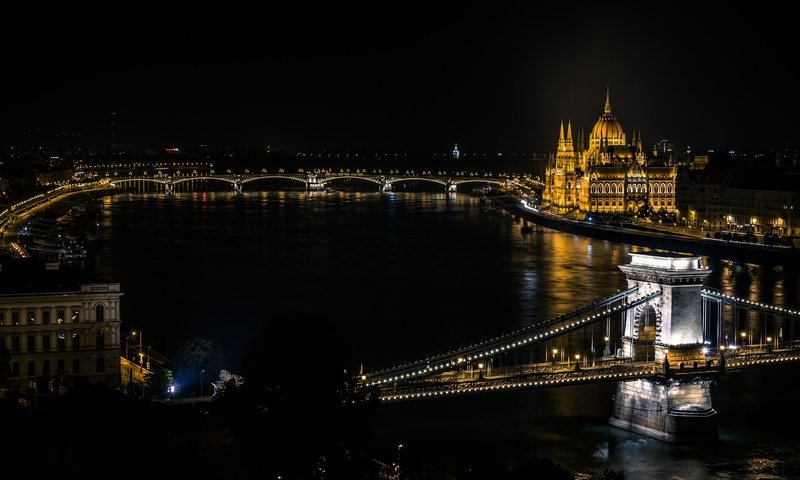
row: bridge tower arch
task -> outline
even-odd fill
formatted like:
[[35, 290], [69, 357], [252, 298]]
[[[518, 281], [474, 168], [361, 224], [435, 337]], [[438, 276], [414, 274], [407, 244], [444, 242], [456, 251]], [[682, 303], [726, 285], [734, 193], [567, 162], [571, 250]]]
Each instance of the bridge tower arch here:
[[632, 262], [619, 267], [626, 275], [629, 288], [639, 287], [635, 294], [638, 298], [661, 290], [661, 295], [628, 311], [625, 319], [620, 356], [631, 359], [635, 362], [654, 362], [655, 368], [663, 374], [657, 377], [618, 382], [610, 424], [668, 442], [695, 443], [718, 439], [718, 434], [710, 392], [711, 380], [707, 372], [702, 372], [706, 366], [703, 332], [701, 284], [712, 271], [702, 265], [700, 257], [670, 253], [631, 253]]

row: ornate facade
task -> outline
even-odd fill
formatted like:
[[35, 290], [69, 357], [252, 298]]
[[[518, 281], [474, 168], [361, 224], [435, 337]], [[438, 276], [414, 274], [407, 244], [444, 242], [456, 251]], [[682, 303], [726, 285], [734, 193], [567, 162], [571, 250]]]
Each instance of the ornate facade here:
[[662, 211], [670, 213], [675, 211], [675, 190], [676, 168], [671, 161], [647, 161], [640, 134], [629, 144], [621, 125], [611, 110], [610, 96], [607, 90], [604, 112], [595, 124], [589, 136], [588, 146], [581, 137], [576, 145], [573, 139], [571, 122], [567, 123], [566, 136], [562, 121], [556, 153], [550, 157], [546, 171], [546, 186], [543, 192], [543, 205], [558, 213], [583, 212], [593, 212], [615, 214], [635, 214], [649, 207], [655, 212]]
[[118, 283], [109, 283], [87, 278], [75, 272], [57, 268], [36, 268], [32, 259], [0, 265], [0, 348], [7, 357], [7, 369], [5, 382], [0, 382], [0, 395], [15, 390], [20, 393], [33, 388], [40, 394], [54, 394], [77, 383], [85, 382], [117, 387], [120, 383], [120, 298], [123, 294]]

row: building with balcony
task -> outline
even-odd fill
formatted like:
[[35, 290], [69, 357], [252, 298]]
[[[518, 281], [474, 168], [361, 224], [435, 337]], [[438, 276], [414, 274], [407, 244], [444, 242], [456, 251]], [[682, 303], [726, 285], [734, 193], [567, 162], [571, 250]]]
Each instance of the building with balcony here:
[[757, 235], [775, 235], [783, 237], [800, 237], [800, 216], [797, 211], [800, 206], [800, 172], [789, 169], [733, 169], [723, 170], [683, 171], [679, 176], [677, 200], [678, 210], [678, 223], [688, 227], [701, 229], [711, 232], [751, 233]]
[[15, 391], [21, 393], [30, 390], [36, 390], [37, 395], [57, 394], [73, 385], [86, 382], [116, 387], [120, 385], [120, 299], [123, 294], [118, 283], [100, 281], [74, 270], [54, 264], [44, 264], [34, 260], [5, 259], [0, 267], [0, 349], [5, 348], [7, 361], [7, 372], [5, 384], [0, 386], [0, 394]]

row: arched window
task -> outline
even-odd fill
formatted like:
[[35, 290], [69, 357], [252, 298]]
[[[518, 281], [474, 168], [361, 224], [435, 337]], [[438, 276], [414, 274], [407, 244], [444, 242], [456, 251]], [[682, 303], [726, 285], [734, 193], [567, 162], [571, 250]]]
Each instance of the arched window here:
[[592, 194], [596, 194], [597, 192], [596, 188], [596, 184], [592, 183], [591, 186], [591, 192]]
[[50, 364], [49, 360], [44, 360], [42, 366], [42, 376], [46, 376], [50, 375]]
[[97, 358], [96, 363], [96, 373], [99, 374], [104, 374], [105, 372], [105, 360], [103, 356]]
[[78, 359], [73, 359], [72, 366], [72, 374], [75, 375], [80, 374], [80, 360]]
[[57, 373], [62, 374], [65, 372], [65, 362], [63, 359], [59, 359], [57, 365]]
[[617, 193], [617, 189], [616, 184], [612, 184], [611, 187], [611, 193], [615, 194]]
[[672, 193], [672, 184], [667, 184], [667, 193], [670, 194]]
[[655, 194], [659, 194], [660, 192], [660, 188], [658, 184], [654, 184], [656, 185], [653, 185], [653, 191]]
[[29, 361], [27, 365], [27, 374], [30, 378], [31, 377], [35, 376], [35, 362], [33, 361]]
[[625, 193], [624, 192], [624, 184], [620, 183], [619, 185], [618, 183], [618, 192], [621, 194]]
[[101, 349], [105, 347], [105, 340], [104, 333], [101, 329], [96, 332], [96, 347], [97, 349]]
[[570, 181], [568, 181], [566, 186], [567, 190], [570, 190], [572, 187], [572, 182]]
[[666, 186], [666, 185], [662, 183], [660, 193], [665, 194], [667, 193]]
[[72, 346], [73, 350], [79, 350], [80, 346], [80, 334], [77, 330], [72, 332]]
[[96, 322], [103, 322], [104, 320], [104, 305], [100, 304], [96, 306]]

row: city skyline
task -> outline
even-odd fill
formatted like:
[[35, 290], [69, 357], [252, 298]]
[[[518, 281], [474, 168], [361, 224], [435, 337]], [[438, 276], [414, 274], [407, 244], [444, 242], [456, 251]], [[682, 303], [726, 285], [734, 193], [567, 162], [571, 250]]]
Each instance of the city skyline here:
[[3, 80], [6, 97], [0, 141], [5, 144], [45, 141], [92, 148], [111, 146], [111, 112], [117, 112], [117, 142], [122, 149], [201, 144], [294, 150], [448, 152], [456, 141], [463, 152], [553, 152], [560, 120], [571, 120], [576, 131], [589, 129], [602, 111], [606, 85], [610, 86], [614, 111], [630, 132], [641, 130], [646, 146], [667, 137], [682, 151], [686, 146], [755, 152], [795, 147], [797, 93], [791, 84], [791, 58], [783, 49], [790, 44], [789, 16], [775, 10], [751, 13], [692, 10], [679, 6], [655, 16], [624, 7], [614, 11], [602, 6], [579, 8], [483, 9], [470, 5], [445, 12], [422, 12], [412, 7], [390, 15], [354, 9], [305, 11], [283, 6], [256, 18], [246, 12], [205, 13], [169, 11], [117, 14], [98, 22], [75, 15], [61, 21], [53, 12], [36, 19], [26, 14], [2, 33], [9, 74]]

